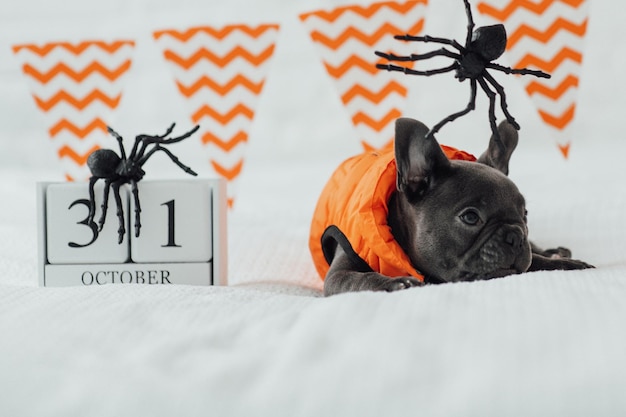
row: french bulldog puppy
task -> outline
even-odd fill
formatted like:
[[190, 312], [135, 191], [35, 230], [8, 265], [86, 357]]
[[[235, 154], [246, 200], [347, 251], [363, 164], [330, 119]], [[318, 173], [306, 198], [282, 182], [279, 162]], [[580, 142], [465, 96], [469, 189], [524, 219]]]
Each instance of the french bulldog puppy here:
[[[323, 252], [324, 260], [317, 266], [324, 279], [324, 294], [329, 295], [351, 291], [394, 291], [431, 283], [483, 280], [537, 270], [563, 270], [591, 268], [590, 264], [570, 258], [569, 250], [560, 248], [544, 251], [532, 245], [528, 238], [525, 201], [517, 187], [507, 176], [510, 157], [518, 142], [518, 131], [505, 121], [498, 126], [503, 147], [492, 136], [487, 150], [474, 162], [449, 157], [433, 137], [427, 137], [428, 128], [417, 120], [402, 118], [397, 120], [394, 146], [395, 162], [395, 185], [381, 208], [388, 214], [382, 218], [379, 210], [385, 201], [346, 203], [352, 212], [364, 213], [374, 207], [374, 214], [365, 213], [363, 228], [377, 229], [383, 236], [380, 242], [345, 231], [361, 225], [338, 226], [333, 219], [320, 224], [319, 213], [332, 211], [335, 201], [343, 198], [340, 191], [318, 204], [314, 217], [310, 245], [315, 260], [315, 252]], [[348, 185], [348, 194], [356, 194], [363, 194], [358, 185]], [[407, 271], [385, 275], [386, 262], [394, 264], [389, 271]], [[341, 188], [343, 179], [332, 178]], [[325, 229], [322, 237], [313, 231]], [[386, 244], [395, 246], [387, 254]], [[396, 258], [405, 262], [396, 267]]]

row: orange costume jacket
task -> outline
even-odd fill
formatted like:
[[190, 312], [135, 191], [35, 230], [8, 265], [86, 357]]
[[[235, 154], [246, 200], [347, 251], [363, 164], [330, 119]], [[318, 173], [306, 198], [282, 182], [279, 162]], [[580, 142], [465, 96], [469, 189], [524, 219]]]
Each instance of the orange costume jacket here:
[[[375, 271], [390, 277], [411, 276], [423, 282], [423, 277], [412, 265], [407, 255], [395, 240], [387, 223], [389, 199], [396, 190], [396, 167], [393, 146], [388, 146], [376, 152], [367, 152], [353, 157], [343, 162], [334, 173], [323, 190], [314, 213], [310, 233], [309, 245], [315, 266], [321, 278], [325, 278], [337, 244], [340, 245], [362, 272]], [[450, 147], [441, 146], [448, 159], [475, 161], [475, 157], [469, 154]]]

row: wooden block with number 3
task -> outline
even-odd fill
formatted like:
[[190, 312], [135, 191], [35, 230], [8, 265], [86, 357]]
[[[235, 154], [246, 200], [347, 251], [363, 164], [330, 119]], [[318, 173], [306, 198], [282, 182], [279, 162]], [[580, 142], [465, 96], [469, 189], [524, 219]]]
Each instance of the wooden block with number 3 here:
[[[103, 229], [98, 232], [97, 223], [100, 217], [103, 198], [103, 184], [96, 184], [95, 191], [95, 198], [96, 212], [92, 223], [88, 225], [89, 203], [89, 195], [87, 183], [60, 183], [50, 185], [47, 190], [46, 197], [46, 207], [47, 215], [50, 220], [46, 223], [47, 245], [47, 259], [50, 264], [97, 263], [122, 263], [128, 260], [129, 256], [128, 239], [126, 235], [121, 244], [118, 244], [118, 227], [117, 208], [113, 192], [109, 193], [107, 214]], [[123, 188], [120, 194], [125, 213], [128, 208], [128, 195]], [[125, 219], [125, 227], [128, 228], [128, 223]]]
[[130, 198], [130, 226], [131, 258], [133, 262], [207, 262], [212, 260], [212, 187], [204, 180], [154, 180], [138, 182], [141, 227], [139, 237], [135, 237], [135, 202], [131, 193]]

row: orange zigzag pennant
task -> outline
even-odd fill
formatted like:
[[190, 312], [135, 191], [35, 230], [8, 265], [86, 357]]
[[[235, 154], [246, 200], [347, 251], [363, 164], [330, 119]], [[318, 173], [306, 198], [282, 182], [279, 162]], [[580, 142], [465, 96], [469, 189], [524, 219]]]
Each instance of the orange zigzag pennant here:
[[525, 37], [529, 37], [534, 39], [541, 43], [546, 44], [560, 31], [564, 31], [572, 33], [578, 36], [582, 36], [585, 34], [587, 27], [587, 20], [585, 20], [581, 23], [577, 24], [563, 18], [558, 18], [555, 22], [544, 31], [540, 31], [528, 25], [523, 24], [508, 37], [507, 44], [507, 48], [513, 48], [519, 41]]
[[30, 44], [16, 45], [12, 48], [15, 54], [25, 49], [26, 49], [42, 57], [44, 57], [54, 50], [63, 49], [75, 55], [79, 55], [89, 48], [94, 46], [101, 49], [107, 53], [112, 54], [116, 52], [121, 48], [129, 45], [134, 47], [134, 41], [122, 40], [109, 43], [101, 41], [92, 41], [82, 42], [78, 44], [74, 44], [67, 42], [63, 42], [51, 43], [43, 45]]
[[76, 71], [64, 63], [60, 63], [55, 66], [46, 72], [41, 72], [29, 64], [25, 64], [23, 68], [24, 73], [39, 81], [41, 84], [46, 84], [62, 73], [76, 82], [80, 83], [93, 74], [99, 74], [112, 82], [128, 71], [131, 65], [131, 61], [129, 59], [116, 68], [110, 70], [99, 62], [93, 62], [82, 70]]
[[[500, 21], [505, 21], [519, 9], [526, 9], [538, 15], [542, 15], [554, 2], [554, 0], [544, 0], [537, 2], [529, 0], [512, 0], [503, 8], [499, 9], [486, 2], [482, 2], [477, 5], [477, 8], [480, 13], [491, 16]], [[574, 8], [578, 8], [585, 0], [559, 0], [562, 2]]]
[[355, 125], [364, 124], [369, 126], [376, 130], [381, 130], [385, 126], [394, 121], [403, 114], [397, 109], [393, 109], [380, 119], [376, 120], [365, 113], [359, 112], [354, 115], [352, 119]]
[[384, 86], [380, 91], [375, 92], [359, 84], [355, 85], [342, 95], [341, 100], [346, 104], [357, 97], [362, 97], [372, 102], [377, 103], [381, 101], [394, 92], [400, 95], [406, 94], [406, 88], [397, 82], [392, 81]]
[[403, 31], [403, 30], [390, 23], [385, 23], [372, 34], [363, 33], [360, 29], [351, 26], [342, 32], [335, 38], [328, 37], [319, 31], [314, 31], [310, 34], [313, 41], [318, 42], [331, 49], [336, 50], [348, 40], [357, 40], [366, 45], [373, 46], [384, 37], [386, 37], [406, 33], [419, 33], [423, 27], [423, 20], [420, 20], [407, 31]]
[[79, 110], [83, 110], [94, 102], [99, 101], [112, 109], [117, 107], [121, 99], [121, 94], [114, 97], [109, 97], [98, 89], [97, 88], [81, 99], [76, 98], [64, 90], [61, 90], [56, 94], [47, 100], [42, 99], [34, 95], [37, 106], [45, 112], [47, 112], [60, 103], [64, 102], [74, 107]]
[[239, 144], [247, 142], [248, 138], [248, 133], [240, 131], [231, 138], [227, 140], [223, 140], [218, 137], [210, 132], [206, 132], [202, 137], [202, 141], [205, 145], [210, 143], [214, 144], [226, 152], [229, 152], [239, 145]]
[[327, 63], [323, 63], [328, 72], [332, 77], [337, 79], [341, 78], [349, 71], [355, 68], [357, 68], [364, 72], [368, 73], [373, 75], [379, 72], [373, 64], [372, 66], [372, 62], [365, 59], [361, 57], [356, 55], [352, 55], [338, 66], [333, 66]]
[[197, 27], [191, 28], [185, 31], [171, 30], [167, 30], [155, 31], [153, 35], [156, 40], [167, 35], [183, 43], [185, 43], [199, 34], [205, 34], [218, 40], [223, 40], [231, 34], [239, 32], [245, 34], [249, 37], [254, 38], [258, 38], [269, 30], [278, 30], [279, 26], [275, 24], [268, 24], [255, 26], [251, 26], [242, 24], [240, 25], [231, 25], [220, 28], [215, 28], [207, 26]]
[[582, 53], [567, 47], [561, 50], [554, 56], [551, 59], [547, 60], [533, 54], [527, 54], [514, 66], [518, 68], [529, 67], [535, 67], [548, 72], [552, 72], [566, 60], [570, 60], [580, 64], [582, 61]]
[[243, 165], [243, 161], [242, 159], [231, 168], [227, 168], [221, 165], [215, 161], [211, 161], [211, 165], [218, 174], [225, 178], [229, 181], [231, 181], [238, 177], [241, 173]]
[[[367, 19], [371, 18], [383, 9], [389, 9], [394, 11], [401, 15], [403, 15], [411, 11], [414, 6], [413, 2], [383, 2], [379, 3], [374, 3], [368, 6], [354, 5], [348, 6], [350, 11]], [[312, 16], [316, 16], [329, 22], [330, 23], [334, 22], [345, 13], [345, 9], [340, 7], [329, 11], [321, 10], [302, 14], [300, 19], [305, 20]]]
[[205, 105], [200, 108], [191, 116], [194, 123], [199, 123], [203, 117], [208, 117], [213, 119], [223, 125], [227, 124], [237, 117], [242, 115], [249, 119], [253, 119], [254, 111], [245, 105], [240, 103], [225, 113], [221, 113], [215, 109], [208, 105]]
[[252, 81], [240, 74], [238, 74], [223, 85], [206, 76], [203, 76], [188, 86], [186, 86], [177, 81], [176, 83], [180, 91], [185, 97], [190, 98], [204, 88], [210, 89], [221, 96], [225, 96], [238, 86], [241, 86], [253, 93], [259, 95], [264, 84], [264, 81], [256, 82]]
[[551, 88], [539, 82], [535, 81], [530, 82], [527, 86], [526, 90], [529, 95], [539, 94], [552, 99], [555, 100], [559, 98], [565, 94], [569, 89], [573, 88], [578, 87], [579, 82], [578, 78], [572, 75], [568, 75], [559, 85], [554, 88]]
[[[576, 95], [579, 83], [579, 71], [583, 60], [582, 47], [588, 24], [587, 4], [586, 0], [543, 0], [536, 2], [525, 0], [483, 0], [476, 6], [480, 12], [506, 25], [510, 33], [507, 44], [507, 53], [515, 68], [530, 67], [540, 69], [553, 75], [551, 80], [520, 77], [525, 86], [526, 91], [536, 104], [539, 115], [554, 134], [559, 148], [564, 157], [568, 156], [571, 140], [569, 127], [574, 120], [576, 105]], [[517, 13], [518, 10], [526, 10], [532, 13]]]
[[65, 145], [58, 150], [58, 154], [59, 158], [68, 158], [74, 161], [77, 165], [81, 166], [85, 165], [90, 154], [96, 150], [100, 149], [101, 146], [95, 145], [85, 153], [81, 154], [77, 153], [74, 149], [67, 145]]
[[[248, 142], [248, 134], [254, 115], [256, 103], [263, 89], [267, 65], [273, 55], [278, 27], [275, 23], [255, 26], [231, 25], [219, 28], [209, 27], [197, 27], [184, 30], [165, 30], [154, 32], [154, 38], [161, 47], [165, 60], [170, 64], [178, 90], [190, 105], [191, 120], [201, 125], [200, 137], [208, 152], [210, 165], [214, 172], [228, 181], [228, 200], [231, 207], [234, 200], [236, 182], [242, 170], [244, 155]], [[219, 75], [212, 72], [213, 67], [219, 67]]]
[[[106, 120], [110, 119], [112, 113], [119, 105], [121, 98], [121, 80], [123, 75], [127, 73], [131, 65], [131, 56], [135, 43], [127, 40], [121, 40], [109, 42], [97, 40], [76, 43], [64, 42], [53, 42], [40, 45], [31, 44], [15, 45], [11, 48], [21, 62], [23, 72], [27, 79], [31, 80], [32, 94], [38, 109], [47, 114], [46, 120], [48, 133], [65, 170], [65, 177], [69, 179], [83, 179], [88, 177], [89, 173], [86, 163], [88, 155], [94, 150], [102, 147], [103, 141], [108, 140]], [[76, 150], [91, 147], [86, 154]], [[85, 80], [89, 80], [89, 89], [84, 87]]]
[[559, 116], [552, 115], [545, 111], [539, 110], [539, 114], [546, 123], [559, 129], [563, 129], [573, 120], [575, 112], [575, 104], [572, 104], [564, 113]]
[[231, 63], [235, 60], [241, 58], [251, 63], [252, 65], [257, 66], [267, 60], [273, 54], [274, 48], [274, 44], [259, 53], [255, 55], [242, 47], [236, 47], [223, 57], [218, 56], [207, 49], [202, 48], [188, 58], [184, 58], [169, 50], [164, 51], [164, 55], [166, 59], [187, 70], [191, 68], [203, 59], [211, 62], [217, 66], [223, 68]]
[[[406, 102], [408, 92], [407, 81], [376, 69], [375, 64], [381, 60], [373, 52], [377, 50], [397, 53], [399, 49], [409, 49], [410, 45], [396, 41], [394, 35], [408, 34], [417, 35], [422, 31], [427, 0], [415, 0], [413, 1], [389, 1], [374, 3], [366, 6], [356, 5], [338, 7], [328, 11], [323, 10], [301, 14], [300, 19], [308, 29], [311, 39], [318, 48], [324, 65], [330, 77], [334, 79], [339, 95], [347, 110], [357, 133], [361, 136], [360, 141], [364, 149], [373, 149], [382, 147], [393, 138], [393, 120], [401, 115]], [[379, 119], [372, 114], [386, 114]]]
[[69, 131], [75, 136], [80, 139], [84, 139], [92, 132], [97, 130], [101, 130], [103, 132], [107, 132], [107, 126], [105, 122], [101, 119], [97, 118], [93, 120], [84, 127], [82, 128], [76, 125], [68, 120], [64, 118], [57, 123], [52, 126], [49, 130], [50, 136], [54, 137], [64, 131]]

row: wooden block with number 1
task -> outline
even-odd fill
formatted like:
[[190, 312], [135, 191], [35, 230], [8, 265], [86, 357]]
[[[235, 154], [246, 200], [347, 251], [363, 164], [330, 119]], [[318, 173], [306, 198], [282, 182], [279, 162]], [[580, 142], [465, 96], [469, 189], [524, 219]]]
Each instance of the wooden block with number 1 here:
[[[212, 229], [212, 218], [205, 213], [210, 213], [212, 200], [211, 189], [206, 187], [202, 182], [189, 180], [187, 181], [154, 181], [138, 183], [139, 197], [141, 209], [141, 227], [139, 237], [135, 237], [135, 230], [131, 230], [131, 257], [134, 262], [208, 262], [212, 256], [212, 239], [210, 234], [200, 232]], [[131, 197], [131, 217], [134, 216], [135, 202]]]

